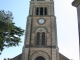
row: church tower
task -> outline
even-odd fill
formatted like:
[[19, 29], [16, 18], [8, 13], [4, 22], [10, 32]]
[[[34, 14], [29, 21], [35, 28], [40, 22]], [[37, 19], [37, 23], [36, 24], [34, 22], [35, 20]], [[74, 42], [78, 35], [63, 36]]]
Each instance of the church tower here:
[[57, 37], [56, 22], [56, 18], [54, 14], [54, 1], [52, 0], [31, 0], [30, 2], [30, 6], [29, 15], [27, 19], [26, 32], [24, 45], [22, 55], [22, 59], [20, 60], [59, 60], [59, 55], [57, 43]]

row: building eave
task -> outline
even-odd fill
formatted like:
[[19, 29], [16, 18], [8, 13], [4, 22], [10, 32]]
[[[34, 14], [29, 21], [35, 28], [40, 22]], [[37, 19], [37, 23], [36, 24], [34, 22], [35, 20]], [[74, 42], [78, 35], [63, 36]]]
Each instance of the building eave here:
[[76, 6], [80, 5], [80, 0], [74, 0], [72, 3], [73, 6], [78, 7]]

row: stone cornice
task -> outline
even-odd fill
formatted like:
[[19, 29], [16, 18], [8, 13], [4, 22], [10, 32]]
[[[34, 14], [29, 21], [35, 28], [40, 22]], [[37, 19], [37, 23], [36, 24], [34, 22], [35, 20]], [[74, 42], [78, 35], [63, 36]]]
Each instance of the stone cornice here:
[[30, 15], [27, 17], [56, 17], [53, 15], [45, 15], [47, 16], [43, 15], [41, 16], [39, 15]]
[[72, 3], [73, 6], [78, 7], [76, 6], [80, 5], [80, 0], [74, 0]]
[[52, 4], [50, 3], [54, 4], [54, 1], [44, 1], [46, 2], [40, 1], [30, 1], [31, 4], [39, 4], [37, 3], [42, 4]]
[[25, 45], [24, 49], [25, 48], [31, 48], [29, 47], [38, 48], [57, 48], [57, 46], [53, 45], [55, 46], [35, 46]]

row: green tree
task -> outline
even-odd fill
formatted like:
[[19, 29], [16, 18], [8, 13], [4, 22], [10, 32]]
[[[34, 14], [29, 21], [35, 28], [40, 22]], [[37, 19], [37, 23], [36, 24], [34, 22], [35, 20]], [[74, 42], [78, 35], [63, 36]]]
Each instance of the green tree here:
[[0, 54], [4, 49], [6, 47], [18, 46], [21, 41], [20, 36], [22, 36], [24, 34], [24, 30], [19, 27], [15, 26], [15, 23], [13, 23], [13, 19], [12, 12], [8, 11], [1, 10], [0, 13]]

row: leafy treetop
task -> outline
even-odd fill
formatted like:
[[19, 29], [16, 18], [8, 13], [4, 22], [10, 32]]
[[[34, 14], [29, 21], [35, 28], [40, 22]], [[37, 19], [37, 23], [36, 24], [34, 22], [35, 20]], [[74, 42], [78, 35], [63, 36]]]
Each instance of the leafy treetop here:
[[13, 23], [13, 19], [12, 12], [8, 11], [4, 12], [6, 11], [2, 10], [0, 12], [0, 54], [2, 52], [5, 47], [7, 47], [18, 46], [21, 41], [20, 36], [22, 36], [24, 34], [24, 30], [19, 27], [15, 26], [15, 23]]

